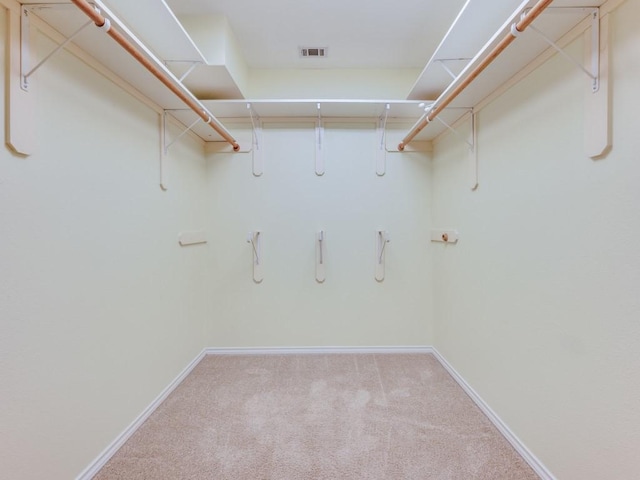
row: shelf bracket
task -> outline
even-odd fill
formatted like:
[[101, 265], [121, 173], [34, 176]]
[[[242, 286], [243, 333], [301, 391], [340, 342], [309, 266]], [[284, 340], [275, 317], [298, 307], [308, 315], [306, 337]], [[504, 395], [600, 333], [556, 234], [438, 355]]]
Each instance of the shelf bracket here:
[[248, 233], [246, 241], [251, 244], [252, 248], [253, 279], [255, 283], [261, 283], [263, 279], [262, 267], [261, 248], [261, 231], [253, 231]]
[[6, 95], [7, 109], [6, 142], [11, 149], [18, 154], [27, 156], [33, 154], [37, 143], [35, 123], [35, 108], [36, 96], [24, 89], [24, 77], [23, 73], [28, 67], [34, 42], [30, 41], [32, 33], [29, 28], [28, 13], [27, 9], [23, 7], [7, 9], [8, 20], [7, 25], [8, 55], [7, 91]]
[[591, 70], [585, 68], [583, 64], [574, 58], [561, 47], [532, 24], [528, 27], [566, 59], [577, 67], [591, 79], [591, 88], [594, 93], [598, 91], [599, 87], [599, 72], [600, 58], [599, 41], [600, 33], [599, 8], [595, 8], [591, 16], [592, 20], [591, 36], [592, 34], [591, 63]]
[[479, 165], [479, 160], [477, 148], [478, 146], [478, 135], [477, 114], [474, 109], [472, 109], [470, 119], [471, 124], [470, 135], [470, 142], [466, 142], [470, 145], [469, 151], [470, 165], [471, 165], [470, 174], [470, 187], [472, 191], [478, 190], [479, 182], [479, 177], [478, 173]]
[[262, 123], [259, 116], [254, 112], [252, 104], [247, 102], [247, 108], [250, 115], [252, 127], [252, 172], [255, 177], [259, 177], [263, 174], [264, 158], [262, 147]]
[[473, 59], [469, 58], [445, 58], [441, 59], [437, 59], [433, 61], [437, 63], [443, 68], [443, 70], [452, 77], [453, 81], [454, 80], [459, 76], [453, 72], [449, 67], [446, 62], [462, 61], [466, 61], [468, 62]]
[[325, 263], [326, 258], [325, 241], [325, 234], [324, 230], [320, 230], [316, 235], [316, 281], [319, 283], [323, 283], [326, 277], [325, 272]]
[[390, 241], [390, 237], [388, 232], [383, 230], [376, 230], [376, 245], [375, 268], [375, 277], [376, 281], [381, 282], [385, 279], [385, 268], [386, 246]]
[[185, 72], [178, 77], [180, 82], [182, 82], [194, 71], [196, 67], [203, 64], [203, 61], [191, 60], [165, 60], [164, 63], [167, 67], [172, 63], [185, 63], [190, 65]]
[[435, 118], [440, 122], [449, 130], [464, 141], [468, 146], [470, 150], [473, 150], [474, 148], [473, 140], [469, 140], [458, 132], [458, 131], [446, 122], [439, 117]]
[[167, 151], [165, 147], [166, 137], [166, 113], [164, 110], [159, 116], [159, 152], [160, 156], [159, 173], [159, 183], [161, 190], [165, 191], [168, 190], [166, 179], [166, 173], [167, 167], [166, 163], [167, 159]]
[[317, 112], [318, 114], [316, 122], [315, 131], [316, 146], [315, 153], [315, 172], [317, 176], [323, 176], [325, 172], [325, 167], [323, 151], [324, 127], [322, 118], [321, 113], [321, 104], [317, 102]]
[[377, 132], [376, 139], [377, 143], [376, 156], [376, 174], [379, 176], [384, 176], [386, 172], [386, 128], [388, 116], [390, 109], [390, 104], [387, 103], [385, 107], [384, 114], [379, 117], [377, 124]]
[[470, 166], [470, 187], [473, 192], [478, 188], [479, 183], [478, 178], [478, 164], [477, 141], [477, 115], [473, 108], [469, 108], [470, 116], [470, 131], [467, 137], [463, 136], [459, 131], [447, 123], [440, 116], [435, 118], [440, 122], [449, 130], [466, 143], [468, 147]]
[[[199, 123], [203, 120], [199, 117], [183, 130], [180, 134], [167, 144], [168, 143], [164, 143], [164, 149], [166, 155], [170, 147], [174, 145], [177, 141], [190, 131]], [[167, 113], [170, 110], [164, 110], [164, 116], [163, 127], [164, 131], [165, 141], [166, 142], [167, 135], [166, 126], [167, 125], [166, 118]]]
[[168, 190], [167, 181], [167, 158], [170, 147], [174, 145], [177, 141], [190, 131], [201, 121], [200, 117], [187, 127], [176, 137], [167, 144], [168, 132], [167, 123], [167, 116], [171, 110], [164, 110], [161, 115], [160, 136], [160, 188], [165, 191]]
[[598, 81], [597, 88], [590, 86], [585, 86], [584, 148], [586, 155], [592, 158], [599, 158], [606, 154], [611, 146], [611, 125], [610, 114], [611, 98], [609, 88], [609, 22], [610, 14], [600, 17], [598, 8], [592, 14], [591, 20], [592, 24], [591, 32], [586, 32], [584, 38], [585, 44], [584, 53], [586, 62], [591, 61], [593, 70], [598, 72]]
[[21, 9], [21, 88], [27, 92], [29, 89], [29, 77], [35, 73], [40, 68], [50, 59], [62, 50], [89, 26], [94, 22], [90, 20], [86, 22], [55, 48], [33, 67], [30, 66], [31, 61], [30, 54], [30, 23], [29, 19], [30, 13], [30, 8], [24, 5]]

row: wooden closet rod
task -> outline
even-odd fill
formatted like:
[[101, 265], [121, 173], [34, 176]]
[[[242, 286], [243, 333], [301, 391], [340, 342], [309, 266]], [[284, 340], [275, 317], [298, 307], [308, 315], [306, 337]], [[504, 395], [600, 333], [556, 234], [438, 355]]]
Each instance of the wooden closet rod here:
[[136, 48], [126, 37], [110, 26], [110, 22], [104, 17], [89, 3], [85, 0], [70, 0], [92, 20], [97, 27], [105, 29], [108, 34], [131, 55], [190, 108], [207, 124], [208, 124], [227, 142], [232, 145], [234, 151], [238, 151], [240, 147], [236, 141], [224, 127], [193, 97], [175, 84], [168, 75], [142, 54]]
[[518, 35], [522, 32], [551, 4], [553, 0], [540, 0], [522, 17], [520, 21], [514, 24], [511, 31], [493, 49], [471, 72], [462, 82], [443, 99], [439, 99], [434, 102], [435, 108], [433, 107], [429, 111], [410, 131], [402, 140], [398, 147], [400, 151], [404, 150], [405, 146], [430, 122], [438, 116], [468, 85], [472, 83], [475, 78], [507, 48]]

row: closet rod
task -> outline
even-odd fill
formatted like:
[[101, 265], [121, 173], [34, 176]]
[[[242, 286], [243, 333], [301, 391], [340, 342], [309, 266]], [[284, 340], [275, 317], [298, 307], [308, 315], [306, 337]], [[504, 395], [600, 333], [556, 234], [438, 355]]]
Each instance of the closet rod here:
[[402, 140], [398, 146], [399, 151], [403, 151], [405, 147], [426, 125], [437, 117], [473, 80], [508, 47], [517, 36], [521, 33], [551, 4], [553, 0], [539, 0], [526, 14], [522, 16], [520, 21], [513, 24], [511, 30], [475, 68], [471, 72], [459, 85], [442, 99], [438, 98], [433, 104], [434, 106], [416, 124]]
[[96, 26], [104, 30], [121, 46], [189, 107], [207, 124], [208, 124], [227, 142], [232, 145], [234, 151], [238, 151], [240, 146], [227, 130], [218, 122], [216, 118], [207, 111], [205, 107], [198, 102], [186, 89], [182, 89], [175, 84], [168, 75], [159, 68], [151, 61], [138, 51], [132, 43], [128, 41], [126, 37], [110, 26], [110, 22], [104, 17], [89, 3], [85, 0], [70, 0], [97, 25]]

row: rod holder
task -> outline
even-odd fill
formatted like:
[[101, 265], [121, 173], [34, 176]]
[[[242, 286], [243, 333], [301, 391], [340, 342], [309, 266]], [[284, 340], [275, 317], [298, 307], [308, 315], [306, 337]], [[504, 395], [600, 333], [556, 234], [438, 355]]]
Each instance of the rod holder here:
[[319, 283], [323, 283], [326, 277], [325, 272], [326, 258], [325, 235], [324, 230], [319, 230], [316, 235], [316, 281]]
[[376, 243], [375, 270], [375, 279], [379, 282], [383, 281], [385, 277], [385, 266], [386, 246], [390, 241], [390, 237], [388, 232], [383, 230], [376, 230]]
[[252, 248], [253, 279], [255, 283], [261, 283], [263, 279], [262, 267], [261, 248], [261, 231], [253, 231], [248, 233], [246, 239], [247, 243], [251, 244]]

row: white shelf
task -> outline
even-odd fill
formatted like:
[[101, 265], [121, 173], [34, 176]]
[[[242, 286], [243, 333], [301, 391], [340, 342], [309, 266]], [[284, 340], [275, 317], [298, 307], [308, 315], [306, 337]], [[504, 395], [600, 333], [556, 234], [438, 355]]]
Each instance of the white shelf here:
[[[481, 51], [487, 52], [509, 33], [512, 24], [520, 19], [520, 13], [533, 5], [537, 1], [502, 0], [489, 3], [481, 0], [469, 0], [466, 4], [409, 93], [408, 99], [434, 100], [452, 84], [452, 78], [442, 66], [442, 60], [457, 75], [483, 58], [479, 57], [472, 61]], [[451, 125], [464, 114], [463, 107], [474, 107], [546, 50], [550, 47], [537, 33], [528, 28], [478, 77], [449, 106], [459, 108], [457, 113], [449, 108], [439, 116]], [[603, 4], [605, 0], [557, 0], [532, 24], [555, 42], [584, 19], [597, 7]], [[446, 127], [438, 122], [432, 122], [416, 138], [431, 139], [440, 134]], [[468, 59], [451, 61], [447, 59]]]
[[[191, 92], [200, 96], [223, 98], [243, 98], [240, 90], [224, 66], [205, 64], [205, 59], [177, 19], [162, 0], [112, 0], [108, 2], [95, 2], [96, 6], [103, 7], [102, 14], [111, 19], [113, 25], [133, 43], [144, 46], [155, 59], [177, 78], [190, 67], [190, 62], [196, 62], [200, 64], [183, 83]], [[158, 80], [107, 35], [91, 25], [75, 38], [74, 43], [119, 77], [126, 81], [164, 109], [170, 110], [186, 108], [184, 104]], [[63, 3], [54, 0], [28, 1], [23, 4], [30, 7], [31, 12], [64, 36], [68, 37], [89, 19], [71, 2]], [[217, 141], [222, 139], [210, 128], [206, 127], [207, 132], [203, 139]], [[192, 111], [186, 121], [187, 126], [197, 117]], [[120, 21], [114, 23], [114, 15]]]
[[[246, 103], [251, 103], [254, 114], [262, 118], [318, 118], [317, 103], [321, 104], [322, 118], [377, 118], [383, 115], [389, 103], [389, 119], [400, 119], [412, 123], [418, 120], [423, 112], [418, 106], [421, 100], [434, 100], [452, 84], [452, 77], [441, 67], [442, 60], [456, 75], [476, 61], [449, 59], [471, 59], [506, 35], [512, 22], [518, 18], [520, 10], [535, 3], [520, 0], [468, 1], [409, 93], [408, 100], [342, 100], [320, 99], [280, 100], [245, 100], [225, 65], [206, 65], [204, 57], [164, 0], [96, 0], [96, 4], [104, 8], [103, 15], [117, 17], [118, 21], [112, 23], [138, 44], [177, 77], [189, 68], [191, 62], [201, 63], [182, 83], [198, 98], [216, 98], [224, 100], [202, 100], [203, 105], [224, 123], [225, 119], [247, 119], [251, 116]], [[74, 40], [75, 44], [134, 87], [186, 125], [190, 125], [197, 117], [159, 81], [103, 32], [90, 25]], [[439, 117], [451, 125], [548, 48], [548, 44], [534, 32], [526, 29]], [[587, 16], [593, 8], [602, 4], [605, 0], [558, 0], [533, 23], [550, 38], [557, 40]], [[59, 0], [26, 1], [32, 12], [63, 35], [68, 36], [88, 20], [71, 2], [61, 4]], [[447, 128], [438, 122], [432, 122], [417, 136], [415, 140], [431, 140]], [[209, 127], [200, 123], [192, 130], [205, 141], [219, 141], [223, 140]], [[565, 7], [586, 7], [569, 10]]]

